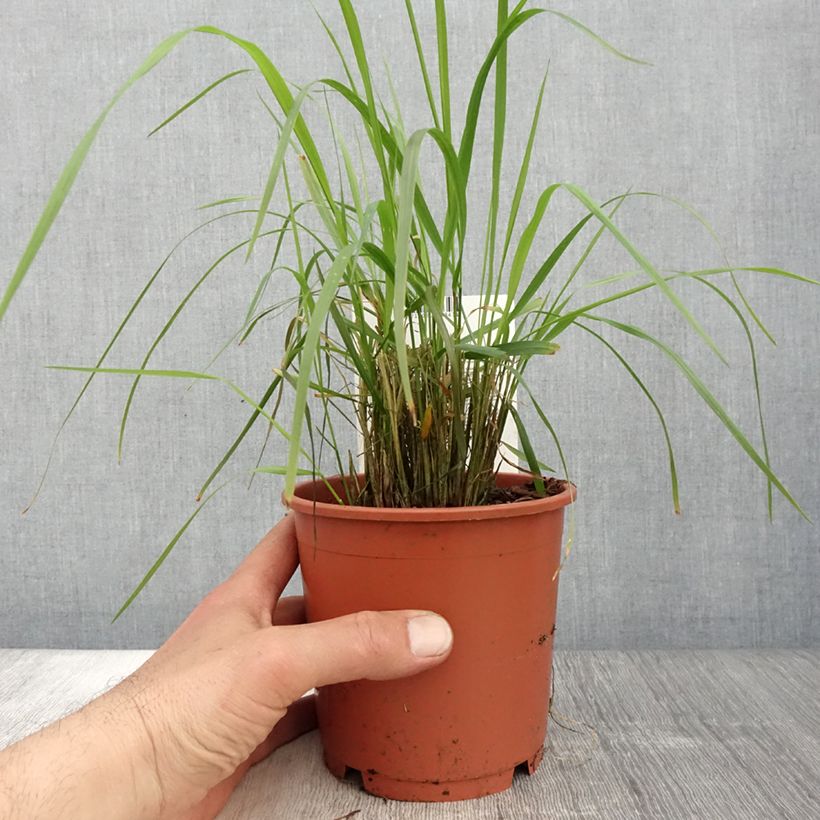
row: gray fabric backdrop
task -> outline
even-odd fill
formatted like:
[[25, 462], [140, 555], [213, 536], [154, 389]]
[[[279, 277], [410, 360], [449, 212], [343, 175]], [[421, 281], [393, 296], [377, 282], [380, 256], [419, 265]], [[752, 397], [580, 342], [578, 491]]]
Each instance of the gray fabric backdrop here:
[[[110, 616], [192, 508], [195, 489], [241, 425], [248, 408], [216, 385], [147, 382], [137, 396], [121, 465], [116, 464], [117, 417], [128, 383], [117, 377], [99, 379], [58, 445], [41, 500], [24, 518], [20, 514], [44, 466], [54, 432], [83, 378], [43, 370], [45, 362], [91, 363], [166, 250], [201, 219], [193, 207], [216, 197], [260, 192], [271, 156], [272, 128], [255, 94], [263, 85], [252, 75], [238, 77], [151, 141], [145, 133], [179, 104], [230, 69], [248, 65], [240, 51], [214, 38], [196, 35], [135, 88], [111, 116], [51, 236], [0, 332], [0, 646], [149, 647], [159, 643], [202, 595], [228, 572], [281, 512], [277, 480], [260, 480], [247, 492], [238, 480], [216, 497], [127, 616], [111, 627]], [[674, 194], [701, 207], [737, 262], [775, 264], [809, 275], [818, 274], [820, 8], [809, 0], [655, 2], [651, 0], [567, 0], [560, 5], [618, 45], [655, 63], [650, 69], [620, 62], [559, 21], [543, 18], [516, 34], [511, 72], [512, 154], [521, 155], [535, 87], [549, 58], [552, 68], [531, 191], [557, 179], [576, 181], [601, 198], [632, 188]], [[774, 523], [766, 520], [764, 480], [674, 369], [646, 345], [621, 345], [668, 415], [680, 461], [684, 515], [673, 517], [661, 433], [651, 409], [605, 350], [576, 332], [533, 379], [565, 443], [580, 490], [575, 547], [561, 581], [559, 636], [564, 647], [802, 646], [818, 643], [819, 533], [778, 498]], [[151, 0], [131, 5], [92, 0], [3, 0], [0, 15], [0, 282], [6, 281], [68, 152], [127, 73], [170, 31], [206, 21], [260, 42], [295, 82], [339, 71], [307, 2]], [[747, 275], [746, 290], [780, 344], [774, 348], [756, 334], [774, 465], [811, 517], [820, 520], [818, 289]], [[678, 288], [727, 354], [730, 368], [717, 362], [656, 295], [610, 314], [642, 322], [691, 359], [756, 442], [756, 415], [745, 336], [726, 307], [703, 287]], [[154, 365], [200, 369], [239, 322], [261, 262], [246, 267], [237, 259], [196, 296], [156, 355]], [[247, 230], [245, 223], [213, 227], [181, 250], [112, 355], [112, 364], [135, 366], [177, 301], [209, 262]], [[617, 217], [650, 257], [665, 268], [720, 264], [720, 256], [701, 227], [683, 212], [656, 200], [626, 204]], [[427, 124], [400, 0], [358, 3], [372, 54], [390, 64], [410, 128]], [[459, 112], [493, 26], [493, 3], [451, 0], [452, 72]], [[229, 352], [217, 369], [256, 393], [280, 354], [282, 324], [273, 322], [245, 349]], [[598, 250], [588, 275], [601, 276], [631, 267], [610, 241]], [[564, 198], [541, 243], [559, 237], [577, 210]], [[473, 192], [478, 203], [486, 193], [490, 164], [485, 152], [477, 161]], [[432, 2], [418, 2], [422, 35], [432, 42]], [[255, 456], [256, 438], [231, 473], [240, 476]], [[329, 0], [317, 4], [334, 24], [340, 13]], [[281, 459], [283, 448], [275, 441], [269, 460]]]

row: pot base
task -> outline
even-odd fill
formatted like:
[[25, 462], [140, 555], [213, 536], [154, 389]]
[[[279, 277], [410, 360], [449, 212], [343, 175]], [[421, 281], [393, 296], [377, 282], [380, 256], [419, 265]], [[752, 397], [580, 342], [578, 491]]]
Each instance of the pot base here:
[[[400, 801], [441, 802], [465, 800], [486, 796], [504, 791], [512, 786], [514, 774], [517, 769], [526, 767], [526, 771], [531, 775], [535, 773], [543, 757], [544, 749], [542, 745], [527, 761], [511, 769], [477, 778], [457, 781], [416, 781], [396, 779], [372, 769], [360, 772], [364, 790], [373, 795]], [[332, 774], [342, 780], [351, 768], [342, 762], [333, 759], [326, 754], [324, 759], [327, 767]]]

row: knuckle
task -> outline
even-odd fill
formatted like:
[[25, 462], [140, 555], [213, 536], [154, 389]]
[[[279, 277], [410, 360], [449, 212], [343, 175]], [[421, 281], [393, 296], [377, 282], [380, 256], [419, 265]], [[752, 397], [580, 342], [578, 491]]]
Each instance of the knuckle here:
[[363, 611], [354, 614], [354, 621], [359, 649], [363, 655], [368, 657], [384, 655], [386, 647], [384, 628], [384, 619], [381, 614], [373, 611]]

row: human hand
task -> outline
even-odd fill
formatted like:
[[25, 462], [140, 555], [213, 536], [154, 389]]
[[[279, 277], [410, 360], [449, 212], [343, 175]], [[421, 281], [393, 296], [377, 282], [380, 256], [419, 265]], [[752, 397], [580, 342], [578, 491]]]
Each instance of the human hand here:
[[[213, 590], [144, 666], [82, 711], [0, 753], [0, 787], [5, 787], [11, 817], [156, 818], [212, 818], [217, 814], [247, 770], [274, 749], [316, 726], [312, 697], [299, 697], [316, 686], [357, 679], [390, 679], [414, 674], [439, 664], [449, 653], [453, 635], [443, 618], [423, 611], [366, 612], [306, 625], [301, 597], [279, 597], [298, 564], [293, 523], [289, 515], [271, 530], [228, 580]], [[45, 783], [58, 783], [59, 794], [51, 794]], [[10, 789], [3, 777], [20, 778]], [[0, 815], [4, 816], [4, 794], [0, 788]]]

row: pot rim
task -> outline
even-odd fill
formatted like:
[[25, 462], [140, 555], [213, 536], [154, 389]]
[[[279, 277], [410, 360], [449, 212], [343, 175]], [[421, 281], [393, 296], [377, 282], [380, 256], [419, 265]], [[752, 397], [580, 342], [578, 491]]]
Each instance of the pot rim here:
[[[522, 502], [490, 505], [431, 508], [392, 508], [353, 506], [314, 500], [312, 489], [316, 487], [324, 487], [324, 480], [318, 479], [299, 483], [295, 488], [293, 496], [288, 500], [283, 497], [284, 504], [296, 513], [323, 518], [335, 518], [393, 522], [436, 522], [499, 519], [539, 514], [561, 509], [574, 501], [577, 495], [577, 487], [570, 483], [561, 493], [541, 499], [530, 499]], [[531, 475], [518, 472], [500, 472], [496, 475], [503, 481], [502, 486], [511, 486], [524, 480], [531, 480]], [[342, 475], [327, 476], [327, 481], [337, 486], [343, 481]]]

